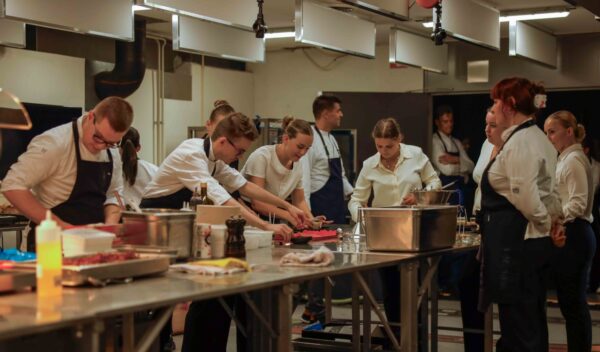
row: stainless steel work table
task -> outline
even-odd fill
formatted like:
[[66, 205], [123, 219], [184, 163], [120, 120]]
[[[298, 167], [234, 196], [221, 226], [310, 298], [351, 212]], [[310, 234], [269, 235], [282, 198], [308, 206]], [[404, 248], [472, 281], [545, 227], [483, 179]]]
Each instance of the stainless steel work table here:
[[[403, 307], [409, 306], [416, 307], [419, 296], [415, 261], [462, 249], [448, 249], [424, 253], [381, 253], [365, 252], [360, 244], [351, 248], [346, 248], [341, 252], [334, 252], [335, 258], [333, 265], [326, 267], [279, 267], [279, 259], [285, 254], [299, 249], [285, 247], [265, 248], [248, 251], [247, 259], [254, 267], [253, 272], [229, 276], [211, 277], [169, 272], [163, 276], [136, 280], [129, 284], [116, 284], [101, 288], [65, 288], [62, 297], [62, 303], [58, 305], [54, 314], [47, 314], [51, 301], [38, 303], [35, 293], [17, 293], [0, 297], [0, 340], [47, 332], [72, 326], [82, 338], [83, 350], [99, 350], [99, 336], [103, 333], [105, 321], [118, 317], [123, 317], [124, 350], [145, 350], [159, 331], [162, 322], [166, 322], [176, 303], [194, 300], [203, 300], [252, 291], [274, 290], [276, 299], [274, 328], [270, 329], [273, 350], [282, 351], [291, 350], [291, 300], [294, 284], [308, 280], [349, 273], [357, 273], [387, 266], [398, 265], [403, 277], [402, 292], [410, 292], [401, 296]], [[136, 345], [133, 335], [133, 313], [149, 309], [160, 309], [160, 319]], [[403, 309], [401, 345], [404, 351], [417, 351], [416, 312], [412, 309]]]

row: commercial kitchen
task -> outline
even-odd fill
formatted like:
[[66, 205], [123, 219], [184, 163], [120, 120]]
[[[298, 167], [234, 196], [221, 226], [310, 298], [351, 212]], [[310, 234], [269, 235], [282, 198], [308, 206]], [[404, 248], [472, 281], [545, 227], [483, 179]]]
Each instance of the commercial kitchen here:
[[116, 0], [97, 2], [78, 0], [0, 0], [0, 351], [366, 351], [379, 350], [402, 351], [592, 351], [600, 347], [599, 247], [600, 121], [595, 103], [600, 95], [600, 3], [595, 0], [227, 0]]

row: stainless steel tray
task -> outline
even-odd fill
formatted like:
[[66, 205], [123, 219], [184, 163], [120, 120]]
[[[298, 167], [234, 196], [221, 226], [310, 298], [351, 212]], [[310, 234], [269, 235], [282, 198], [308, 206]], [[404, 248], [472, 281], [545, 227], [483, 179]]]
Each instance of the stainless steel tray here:
[[36, 276], [35, 271], [26, 271], [8, 270], [0, 271], [0, 293], [5, 292], [17, 291], [29, 287], [35, 287], [36, 283]]

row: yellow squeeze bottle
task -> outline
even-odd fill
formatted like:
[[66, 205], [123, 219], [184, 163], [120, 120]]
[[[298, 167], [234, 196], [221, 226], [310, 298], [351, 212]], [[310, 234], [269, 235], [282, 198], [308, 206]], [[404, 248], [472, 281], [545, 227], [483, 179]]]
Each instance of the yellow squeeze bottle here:
[[36, 229], [37, 266], [36, 265], [37, 292], [38, 297], [46, 297], [62, 295], [62, 255], [61, 230], [56, 223], [51, 217], [51, 212], [48, 210], [45, 218]]

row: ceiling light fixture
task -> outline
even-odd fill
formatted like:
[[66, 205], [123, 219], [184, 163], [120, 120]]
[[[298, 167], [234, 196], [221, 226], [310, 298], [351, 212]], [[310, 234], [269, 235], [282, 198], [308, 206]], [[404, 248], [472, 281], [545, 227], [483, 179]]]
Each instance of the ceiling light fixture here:
[[[569, 16], [570, 12], [568, 11], [562, 11], [558, 12], [540, 13], [518, 15], [502, 16], [499, 18], [499, 22], [521, 21], [532, 20], [550, 19], [559, 18], [563, 18]], [[433, 22], [423, 22], [422, 25], [427, 28], [433, 28], [434, 25]]]
[[144, 6], [138, 5], [133, 5], [133, 11], [141, 11], [150, 10], [150, 8]]
[[289, 31], [291, 32], [279, 32], [269, 33], [265, 33], [265, 39], [270, 39], [289, 38], [294, 38], [295, 36], [295, 32]]
[[265, 22], [263, 12], [263, 4], [264, 0], [257, 0], [258, 8], [258, 12], [256, 20], [253, 25], [253, 31], [255, 32], [256, 38], [264, 38], [266, 33], [268, 32], [268, 27]]

